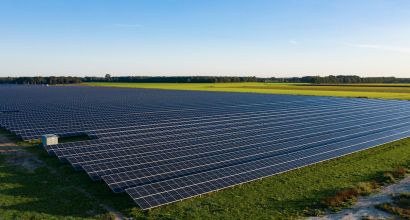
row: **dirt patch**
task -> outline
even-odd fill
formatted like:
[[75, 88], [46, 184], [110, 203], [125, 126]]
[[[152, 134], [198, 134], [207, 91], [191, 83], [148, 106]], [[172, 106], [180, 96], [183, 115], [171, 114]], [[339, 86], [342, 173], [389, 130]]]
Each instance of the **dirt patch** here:
[[7, 138], [3, 135], [0, 134], [0, 154], [5, 154], [10, 155], [8, 154], [18, 153], [21, 149], [22, 148], [18, 146], [14, 143], [13, 143]]
[[33, 173], [36, 168], [47, 165], [43, 162], [44, 161], [39, 160], [36, 156], [31, 154], [24, 149], [26, 147], [19, 146], [15, 144], [10, 141], [5, 137], [2, 135], [0, 135], [0, 154], [7, 155], [4, 165], [13, 165], [20, 166], [25, 168], [29, 171], [27, 172]]
[[385, 202], [393, 202], [390, 195], [392, 194], [404, 192], [410, 192], [410, 177], [408, 177], [403, 179], [396, 184], [394, 184], [381, 188], [381, 193], [376, 194], [371, 196], [363, 197], [359, 198], [356, 204], [349, 209], [343, 210], [336, 214], [329, 214], [322, 217], [311, 217], [306, 220], [331, 220], [335, 219], [352, 220], [359, 220], [364, 218], [362, 217], [366, 217], [370, 219], [384, 219], [395, 218], [394, 216], [385, 212], [379, 210], [375, 208], [375, 204], [376, 206]]

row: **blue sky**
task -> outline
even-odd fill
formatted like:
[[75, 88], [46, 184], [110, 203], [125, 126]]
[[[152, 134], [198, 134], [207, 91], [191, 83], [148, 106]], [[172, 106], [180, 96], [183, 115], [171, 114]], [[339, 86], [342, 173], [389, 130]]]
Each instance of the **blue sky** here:
[[410, 77], [410, 1], [406, 0], [355, 0], [333, 1], [326, 0], [248, 1], [237, 0], [233, 1], [197, 1], [193, 0], [181, 1], [168, 0], [164, 1], [63, 1], [38, 1], [0, 0], [0, 76], [103, 76], [108, 73], [114, 76], [190, 76], [194, 75], [229, 76], [286, 77], [314, 75], [345, 75]]

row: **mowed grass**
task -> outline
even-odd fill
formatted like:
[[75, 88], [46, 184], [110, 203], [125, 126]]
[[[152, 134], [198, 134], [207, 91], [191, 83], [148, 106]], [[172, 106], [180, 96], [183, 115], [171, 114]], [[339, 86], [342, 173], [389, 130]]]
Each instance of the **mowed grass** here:
[[88, 198], [72, 186], [66, 183], [63, 179], [52, 173], [45, 167], [36, 168], [33, 172], [29, 172], [25, 169], [19, 166], [10, 165], [6, 166], [2, 163], [6, 160], [6, 156], [0, 155], [0, 171], [0, 219], [85, 219], [100, 214], [104, 214], [108, 212], [92, 199]]
[[84, 85], [91, 86], [120, 87], [139, 88], [162, 89], [185, 90], [217, 91], [230, 92], [264, 93], [275, 94], [305, 95], [322, 96], [353, 97], [359, 97], [385, 99], [399, 99], [410, 100], [410, 84], [353, 84], [331, 85], [316, 85], [301, 83], [101, 83], [84, 83]]

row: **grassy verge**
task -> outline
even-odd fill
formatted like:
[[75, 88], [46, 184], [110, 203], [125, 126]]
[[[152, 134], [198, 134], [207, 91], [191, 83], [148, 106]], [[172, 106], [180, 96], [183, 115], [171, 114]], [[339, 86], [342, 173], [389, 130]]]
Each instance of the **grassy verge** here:
[[[408, 170], [403, 166], [398, 168], [392, 172], [387, 172], [383, 174], [383, 179], [380, 180], [383, 182], [379, 182], [374, 179], [368, 182], [362, 182], [358, 183], [355, 187], [338, 190], [334, 196], [322, 198], [322, 202], [324, 206], [324, 209], [330, 210], [330, 213], [334, 214], [341, 210], [345, 208], [349, 208], [355, 204], [357, 196], [368, 196], [377, 193], [382, 192], [379, 190], [380, 186], [378, 185], [385, 185], [393, 183], [397, 183], [396, 179], [407, 177]], [[310, 215], [319, 214], [324, 214], [323, 209], [317, 209], [307, 212], [309, 216]]]
[[350, 97], [359, 97], [385, 99], [399, 99], [410, 100], [410, 84], [355, 84], [351, 85], [347, 84], [339, 85], [315, 85], [300, 83], [297, 84], [293, 83], [178, 83], [99, 83], [84, 83], [84, 85], [91, 86], [119, 87], [140, 88], [185, 90], [217, 91], [232, 92], [260, 93], [279, 94], [304, 95], [325, 96]]
[[388, 202], [384, 203], [380, 205], [376, 206], [376, 208], [386, 212], [392, 214], [401, 219], [410, 219], [410, 193], [406, 192], [407, 193], [401, 193], [393, 196], [392, 198], [394, 202], [394, 205]]

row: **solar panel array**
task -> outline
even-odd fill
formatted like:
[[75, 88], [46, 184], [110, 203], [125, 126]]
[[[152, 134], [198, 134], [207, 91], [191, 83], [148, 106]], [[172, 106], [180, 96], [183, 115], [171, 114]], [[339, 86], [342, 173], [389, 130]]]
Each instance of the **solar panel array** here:
[[60, 137], [89, 135], [93, 140], [45, 146], [50, 155], [56, 155], [63, 162], [69, 162], [78, 170], [85, 170], [93, 180], [104, 180], [115, 193], [127, 192], [142, 209], [147, 209], [251, 181], [366, 149], [410, 136], [410, 102], [406, 101], [262, 94], [118, 88], [63, 86], [58, 87], [28, 86], [0, 86], [0, 126], [27, 140], [35, 140], [46, 134], [56, 134]]

